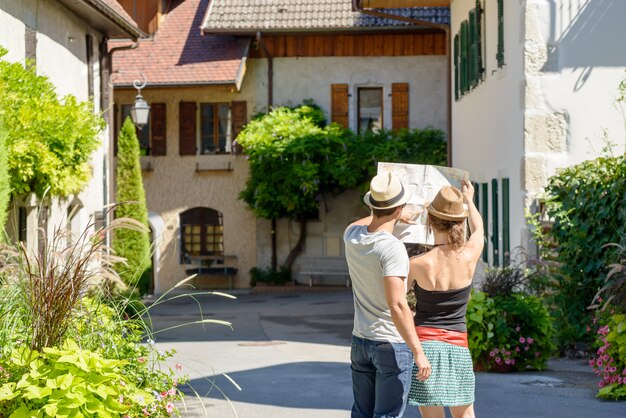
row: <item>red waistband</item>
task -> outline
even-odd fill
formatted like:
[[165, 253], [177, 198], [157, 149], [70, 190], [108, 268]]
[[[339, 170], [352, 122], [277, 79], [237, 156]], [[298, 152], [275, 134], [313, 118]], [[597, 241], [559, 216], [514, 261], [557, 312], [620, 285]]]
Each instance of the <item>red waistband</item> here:
[[415, 326], [418, 337], [422, 341], [435, 340], [444, 342], [466, 348], [468, 347], [467, 333], [436, 328], [420, 326]]

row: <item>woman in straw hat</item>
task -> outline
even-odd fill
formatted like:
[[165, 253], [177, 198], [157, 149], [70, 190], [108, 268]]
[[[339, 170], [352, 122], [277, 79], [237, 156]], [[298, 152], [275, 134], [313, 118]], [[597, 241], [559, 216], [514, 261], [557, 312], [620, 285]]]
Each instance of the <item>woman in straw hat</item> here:
[[[408, 404], [418, 406], [423, 418], [443, 418], [445, 414], [444, 407], [448, 407], [454, 418], [471, 418], [475, 417], [473, 408], [475, 381], [471, 356], [468, 348], [465, 316], [475, 268], [483, 249], [484, 239], [482, 218], [473, 202], [474, 188], [470, 182], [463, 181], [462, 191], [450, 186], [443, 187], [432, 202], [427, 205], [429, 230], [434, 236], [434, 247], [427, 254], [411, 258], [408, 285], [414, 288], [416, 299], [416, 311], [414, 323], [424, 351], [432, 366], [431, 376], [426, 380], [413, 379]], [[465, 222], [468, 218], [471, 234], [466, 241]]]

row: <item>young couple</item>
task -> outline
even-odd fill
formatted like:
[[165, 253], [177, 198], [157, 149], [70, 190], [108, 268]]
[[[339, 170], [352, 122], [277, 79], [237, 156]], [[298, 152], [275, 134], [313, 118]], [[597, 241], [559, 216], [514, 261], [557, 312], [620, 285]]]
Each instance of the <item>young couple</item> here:
[[[391, 233], [396, 222], [410, 223], [415, 214], [404, 209], [410, 193], [399, 178], [389, 172], [375, 176], [364, 199], [373, 214], [351, 224], [344, 233], [346, 256], [353, 287], [355, 312], [351, 351], [351, 363], [354, 399], [351, 418], [402, 417], [407, 403], [418, 407], [423, 418], [443, 418], [447, 406], [454, 418], [474, 418], [474, 376], [471, 357], [468, 347], [465, 315], [475, 268], [483, 248], [484, 237], [482, 220], [473, 202], [474, 189], [470, 182], [463, 182], [462, 191], [450, 186], [442, 188], [432, 202], [427, 205], [429, 231], [434, 235], [434, 247], [428, 253], [409, 259], [405, 245]], [[406, 296], [408, 287], [414, 289], [417, 302], [415, 316], [408, 306]], [[466, 240], [464, 222], [469, 219], [470, 237]]]

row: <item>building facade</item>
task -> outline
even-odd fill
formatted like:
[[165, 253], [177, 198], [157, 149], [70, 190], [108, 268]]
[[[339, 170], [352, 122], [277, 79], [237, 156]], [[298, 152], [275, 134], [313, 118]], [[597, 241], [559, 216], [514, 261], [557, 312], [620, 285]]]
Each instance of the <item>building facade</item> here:
[[[110, 107], [111, 89], [108, 78], [110, 61], [106, 46], [107, 40], [115, 37], [136, 39], [144, 34], [114, 0], [81, 0], [77, 1], [61, 0], [46, 1], [36, 0], [25, 0], [15, 1], [1, 0], [0, 5], [0, 43], [9, 53], [3, 58], [13, 62], [26, 63], [26, 59], [35, 65], [38, 75], [46, 76], [55, 85], [58, 96], [73, 95], [80, 101], [92, 100], [95, 113], [107, 118]], [[80, 194], [63, 198], [50, 198], [38, 199], [35, 195], [13, 196], [7, 228], [10, 237], [25, 242], [28, 249], [35, 251], [41, 247], [43, 236], [37, 232], [42, 228], [49, 237], [57, 226], [66, 225], [74, 232], [79, 233], [96, 219], [105, 222], [106, 205], [110, 204], [109, 187], [111, 182], [108, 149], [111, 133], [108, 122], [100, 137], [102, 145], [91, 157], [92, 173], [89, 183]]]
[[[152, 125], [140, 135], [146, 154], [142, 159], [148, 207], [155, 224], [162, 225], [162, 231], [153, 231], [160, 239], [158, 258], [155, 262], [155, 290], [164, 291], [181, 281], [205, 255], [220, 252], [237, 270], [233, 286], [241, 288], [250, 287], [249, 269], [270, 266], [272, 233], [270, 221], [256, 218], [238, 197], [249, 175], [245, 156], [238, 154], [235, 142], [237, 133], [252, 116], [276, 106], [293, 106], [310, 98], [323, 109], [330, 120], [357, 131], [373, 127], [393, 129], [434, 127], [447, 131], [448, 123], [445, 33], [440, 29], [396, 20], [365, 16], [352, 10], [349, 2], [294, 0], [272, 4], [219, 0], [174, 1], [164, 15], [152, 39], [140, 42], [139, 47], [115, 55], [114, 73], [145, 73], [148, 83], [141, 93], [152, 106]], [[341, 237], [346, 224], [367, 212], [357, 191], [349, 191], [328, 200], [318, 219], [309, 222], [304, 256], [342, 257], [343, 253]], [[277, 260], [281, 263], [298, 240], [299, 228], [296, 222], [282, 220], [277, 223]], [[120, 123], [133, 99], [132, 77], [116, 79], [115, 101]], [[402, 16], [445, 26], [448, 21], [448, 9], [404, 10]], [[294, 270], [296, 278], [299, 267], [297, 261]]]

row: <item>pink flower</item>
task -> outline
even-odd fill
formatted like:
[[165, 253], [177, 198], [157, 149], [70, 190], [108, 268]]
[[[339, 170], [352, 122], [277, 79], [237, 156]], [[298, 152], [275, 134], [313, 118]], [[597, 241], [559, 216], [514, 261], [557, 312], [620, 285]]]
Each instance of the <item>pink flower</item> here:
[[518, 326], [516, 326], [515, 331], [518, 332], [522, 329]]
[[506, 351], [505, 355], [508, 356], [512, 355], [511, 354], [511, 352], [510, 351]]
[[596, 361], [597, 368], [598, 367], [602, 367], [603, 363], [602, 359], [600, 358], [599, 357]]
[[515, 349], [516, 352], [520, 352], [520, 348], [516, 346]]
[[161, 398], [165, 398], [168, 394], [168, 391], [162, 391], [160, 394]]
[[626, 375], [626, 367], [622, 372], [623, 375]]
[[120, 404], [123, 404], [124, 403], [124, 399], [123, 395], [120, 395], [118, 400]]
[[146, 357], [140, 357], [136, 359], [138, 360], [137, 361], [140, 363], [144, 363], [148, 360], [147, 359]]
[[589, 362], [589, 366], [592, 367], [596, 366], [595, 365], [595, 360], [593, 359], [592, 358]]
[[167, 413], [171, 415], [174, 411], [175, 408], [173, 403], [172, 402], [168, 402], [166, 406], [166, 409]]
[[183, 369], [183, 366], [179, 363], [176, 363], [175, 368], [180, 371], [184, 370]]
[[591, 330], [590, 326], [587, 326], [586, 329], [587, 332], [590, 332]]
[[500, 364], [501, 363], [501, 359], [500, 357], [496, 357], [495, 360], [497, 364]]
[[495, 357], [496, 354], [495, 351], [492, 351], [488, 354], [492, 357]]
[[525, 351], [527, 351], [531, 348], [529, 346], [525, 346], [524, 350], [525, 348]]
[[606, 385], [605, 384], [604, 381], [600, 381], [598, 384], [599, 387], [602, 388]]
[[618, 370], [617, 369], [616, 367], [612, 367], [609, 369], [610, 373], [614, 373]]
[[519, 340], [520, 343], [524, 344], [526, 341], [527, 340], [523, 337], [520, 337]]
[[506, 365], [510, 365], [511, 364], [511, 360], [507, 359], [506, 358], [505, 363]]
[[600, 297], [598, 297], [598, 302], [601, 303], [603, 302], [603, 299]]
[[167, 391], [168, 395], [173, 396], [176, 394], [176, 390], [175, 387], [173, 387]]
[[493, 351], [496, 353], [499, 353], [499, 349], [497, 348], [496, 347]]
[[516, 363], [515, 359], [511, 359], [511, 365], [515, 365], [515, 361]]
[[533, 344], [534, 340], [532, 337], [528, 337], [527, 340], [528, 344]]

